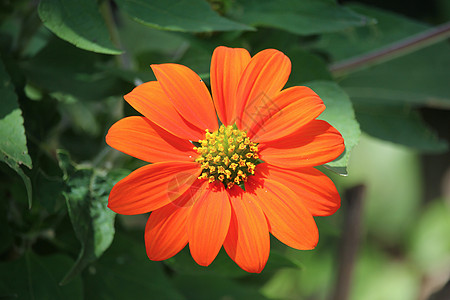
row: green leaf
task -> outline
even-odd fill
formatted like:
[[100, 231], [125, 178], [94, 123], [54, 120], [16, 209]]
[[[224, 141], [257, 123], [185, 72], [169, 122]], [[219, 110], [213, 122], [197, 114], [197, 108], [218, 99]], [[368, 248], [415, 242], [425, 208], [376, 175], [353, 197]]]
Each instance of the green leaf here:
[[[450, 73], [450, 46], [445, 41], [367, 69], [352, 73], [340, 80], [340, 84], [350, 96], [354, 105], [357, 118], [361, 125], [362, 130], [375, 137], [410, 147], [420, 151], [429, 152], [441, 152], [448, 148], [446, 142], [439, 140], [437, 136], [422, 120], [418, 112], [412, 109], [418, 106], [426, 106], [445, 109], [450, 108], [450, 87], [448, 80]], [[428, 26], [395, 14], [372, 8], [359, 5], [352, 6], [356, 11], [376, 17], [379, 23], [369, 28], [361, 28], [345, 34], [325, 34], [318, 46], [323, 50], [329, 52], [334, 60], [339, 60], [367, 53], [373, 50], [426, 30]]]
[[440, 140], [436, 134], [428, 125], [424, 123], [419, 113], [407, 106], [401, 105], [379, 105], [356, 102], [354, 105], [357, 118], [363, 131], [372, 136], [377, 138], [407, 146], [423, 152], [432, 153], [445, 151], [448, 147], [446, 140]]
[[332, 80], [331, 75], [325, 62], [318, 56], [300, 48], [296, 48], [286, 52], [285, 54], [289, 57], [292, 63], [292, 69], [287, 86], [298, 85], [307, 81], [322, 80]]
[[107, 57], [96, 53], [83, 51], [64, 41], [54, 38], [36, 55], [29, 60], [22, 63], [21, 66], [25, 69], [24, 73], [30, 83], [44, 92], [51, 93], [57, 92], [74, 96], [79, 99], [97, 101], [103, 98], [114, 95], [122, 95], [124, 90], [129, 90], [130, 86], [111, 74], [105, 70], [108, 63]]
[[160, 1], [156, 0], [115, 0], [120, 8], [136, 21], [155, 28], [166, 30], [189, 32], [205, 32], [220, 31], [243, 30], [252, 30], [253, 28], [243, 24], [238, 23], [222, 17], [214, 11], [206, 1], [202, 0], [189, 0], [191, 1], [175, 0]]
[[347, 175], [347, 165], [349, 156], [352, 149], [359, 142], [360, 131], [358, 122], [356, 121], [352, 104], [348, 96], [336, 83], [328, 81], [313, 81], [315, 82], [305, 83], [318, 94], [324, 102], [326, 107], [325, 111], [319, 116], [319, 119], [325, 120], [338, 130], [342, 134], [346, 148], [343, 154], [333, 161], [324, 165], [327, 168], [341, 175]]
[[[406, 103], [416, 106], [427, 106], [446, 109], [450, 109], [450, 87], [448, 80], [450, 73], [450, 45], [445, 41], [375, 66], [368, 69], [355, 72], [347, 76], [340, 81], [340, 85], [347, 91], [354, 102], [372, 102], [388, 104], [401, 104]], [[355, 11], [377, 18], [378, 24], [342, 33], [328, 34], [323, 35], [318, 45], [319, 50], [328, 52], [334, 62], [365, 54], [425, 31], [429, 29], [429, 26], [393, 13], [361, 5], [351, 5]]]
[[239, 2], [240, 6], [237, 5], [235, 10], [232, 14], [236, 19], [246, 24], [253, 26], [272, 27], [288, 31], [295, 34], [306, 35], [338, 31], [357, 26], [365, 26], [374, 22], [374, 20], [354, 12], [347, 8], [337, 5], [334, 0], [305, 0], [301, 1], [291, 0], [276, 0], [270, 1], [244, 0]]
[[76, 165], [71, 162], [67, 153], [59, 150], [58, 155], [60, 166], [64, 173], [64, 179], [66, 183], [67, 189], [64, 193], [70, 217], [75, 233], [81, 244], [81, 248], [78, 259], [75, 264], [62, 281], [62, 285], [68, 282], [78, 274], [90, 263], [99, 258], [110, 245], [114, 237], [115, 230], [114, 225], [115, 214], [107, 207], [108, 195], [114, 184], [125, 176], [121, 170], [109, 173], [91, 167]]
[[0, 141], [0, 160], [6, 163], [10, 167], [17, 172], [24, 182], [27, 190], [29, 206], [31, 209], [32, 199], [32, 191], [31, 182], [28, 176], [23, 171], [20, 166], [24, 165], [31, 169], [32, 167], [32, 162], [28, 152], [26, 141], [25, 131], [23, 123], [22, 110], [19, 108], [17, 96], [15, 93], [14, 88], [3, 64], [0, 60], [0, 99], [1, 103], [0, 108], [0, 136], [2, 137]]
[[86, 300], [97, 300], [101, 294], [103, 299], [115, 300], [132, 299], [159, 299], [176, 300], [184, 298], [171, 284], [164, 272], [161, 263], [150, 261], [146, 255], [144, 241], [139, 243], [129, 237], [122, 234], [117, 234], [113, 244], [98, 261], [91, 265], [83, 274], [85, 281]]
[[0, 297], [25, 300], [46, 299], [56, 299], [79, 300], [83, 299], [83, 289], [80, 277], [75, 278], [71, 283], [64, 286], [59, 286], [58, 281], [73, 262], [69, 257], [59, 254], [47, 256], [39, 256], [30, 252], [26, 252], [24, 256], [17, 260], [0, 264]]
[[108, 29], [100, 13], [97, 5], [97, 1], [87, 0], [80, 0], [76, 1], [68, 0], [41, 0], [38, 9], [39, 15], [45, 26], [59, 37], [69, 42], [82, 49], [95, 52], [107, 54], [119, 54], [123, 52], [119, 50], [112, 44], [109, 36]]

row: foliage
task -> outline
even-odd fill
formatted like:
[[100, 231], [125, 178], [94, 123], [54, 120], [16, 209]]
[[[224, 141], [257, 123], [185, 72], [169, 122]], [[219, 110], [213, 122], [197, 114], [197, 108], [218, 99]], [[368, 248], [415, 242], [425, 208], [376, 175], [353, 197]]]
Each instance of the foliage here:
[[[328, 107], [320, 117], [339, 129], [345, 140], [346, 150], [340, 157], [321, 168], [333, 178], [342, 193], [359, 183], [366, 186], [362, 225], [363, 237], [356, 263], [350, 299], [413, 299], [424, 293], [418, 284], [450, 271], [450, 216], [448, 195], [438, 189], [448, 167], [448, 120], [450, 104], [450, 54], [448, 41], [440, 39], [428, 44], [414, 44], [379, 61], [360, 62], [357, 69], [346, 69], [342, 63], [381, 50], [431, 29], [432, 25], [385, 10], [360, 4], [344, 5], [332, 0], [197, 0], [193, 1], [101, 0], [18, 0], [0, 2], [0, 194], [0, 299], [144, 299], [216, 299], [326, 299], [333, 293], [339, 238], [347, 233], [340, 230], [349, 204], [343, 199], [342, 209], [332, 217], [317, 220], [321, 237], [315, 251], [293, 251], [273, 239], [269, 262], [261, 274], [248, 274], [241, 270], [221, 251], [210, 267], [204, 268], [195, 264], [186, 249], [165, 262], [152, 262], [146, 257], [143, 236], [146, 218], [117, 216], [107, 208], [108, 194], [114, 184], [143, 163], [109, 148], [104, 140], [108, 128], [121, 117], [138, 114], [121, 98], [137, 84], [154, 79], [149, 64], [169, 62], [183, 64], [193, 69], [208, 83], [211, 54], [216, 46], [246, 47], [252, 54], [266, 48], [277, 48], [292, 60], [292, 71], [287, 86], [306, 85], [318, 93]], [[441, 171], [424, 173], [419, 160], [425, 155], [428, 161], [447, 160], [433, 164]], [[441, 18], [450, 18], [450, 13], [443, 10]]]

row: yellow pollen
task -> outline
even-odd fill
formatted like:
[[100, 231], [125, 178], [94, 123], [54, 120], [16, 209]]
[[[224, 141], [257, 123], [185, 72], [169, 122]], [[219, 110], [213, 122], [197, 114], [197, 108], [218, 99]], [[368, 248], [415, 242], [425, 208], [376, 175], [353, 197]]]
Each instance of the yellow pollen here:
[[257, 144], [251, 141], [246, 132], [238, 129], [236, 125], [229, 125], [227, 126], [221, 125], [217, 131], [213, 132], [206, 130], [204, 139], [198, 141], [193, 148], [198, 153], [198, 157], [194, 160], [201, 165], [201, 173], [198, 178], [202, 180], [208, 180], [209, 184], [215, 181], [221, 182], [227, 188], [231, 188], [235, 185], [239, 185], [242, 189], [249, 176], [255, 175], [255, 169], [259, 163], [264, 162], [259, 159]]

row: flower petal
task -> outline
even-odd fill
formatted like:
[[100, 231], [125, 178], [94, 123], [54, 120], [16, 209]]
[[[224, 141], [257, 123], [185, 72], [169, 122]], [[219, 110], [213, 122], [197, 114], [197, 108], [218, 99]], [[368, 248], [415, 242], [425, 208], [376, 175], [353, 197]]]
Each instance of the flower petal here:
[[192, 208], [188, 223], [188, 232], [190, 252], [195, 261], [200, 265], [207, 266], [215, 259], [224, 241], [228, 231], [231, 215], [231, 209], [229, 197], [222, 184], [217, 184], [214, 189], [209, 188], [207, 192], [201, 197], [196, 202]]
[[182, 65], [174, 64], [160, 64], [158, 65], [151, 65], [153, 71], [157, 79], [165, 93], [179, 113], [189, 122], [204, 130], [207, 129], [214, 131], [218, 129], [218, 124], [215, 109], [209, 92], [204, 83], [198, 75], [190, 69]]
[[252, 127], [249, 134], [253, 141], [258, 143], [272, 141], [289, 135], [296, 131], [303, 126], [313, 120], [321, 114], [325, 108], [323, 102], [316, 93], [313, 92], [310, 88], [302, 86], [296, 86], [283, 91], [272, 101], [261, 107], [254, 119], [259, 119]]
[[167, 259], [173, 256], [183, 249], [188, 242], [187, 225], [189, 215], [191, 211], [191, 206], [198, 198], [204, 189], [201, 183], [197, 181], [179, 198], [163, 207], [152, 212], [147, 222], [145, 232], [145, 241], [147, 254], [150, 260], [159, 261]]
[[313, 216], [328, 216], [333, 214], [340, 208], [340, 196], [332, 180], [320, 171], [310, 167], [291, 170], [280, 168], [266, 164], [258, 165], [258, 171], [265, 173], [267, 177], [274, 181], [283, 183], [287, 187], [293, 191], [301, 200], [303, 204]]
[[183, 194], [192, 184], [197, 178], [201, 171], [198, 163], [192, 162], [161, 162], [142, 167], [136, 170], [116, 184], [113, 188], [110, 194], [108, 207], [117, 213], [127, 215], [140, 214], [155, 210], [175, 200]]
[[[255, 273], [259, 273], [263, 270], [268, 258], [270, 250], [270, 240], [267, 221], [263, 212], [253, 197], [248, 194], [242, 193], [232, 193], [230, 198], [232, 206], [232, 212], [230, 225], [228, 233], [224, 243], [224, 247], [229, 256], [245, 271]], [[240, 188], [233, 187], [232, 191]]]
[[180, 115], [162, 89], [160, 85], [157, 81], [150, 81], [142, 84], [133, 89], [131, 92], [124, 96], [124, 98], [131, 106], [150, 120], [166, 130], [179, 137], [184, 139], [196, 141], [204, 137], [204, 128], [198, 128], [188, 122]]
[[239, 81], [244, 70], [251, 58], [247, 50], [240, 48], [231, 48], [220, 46], [215, 49], [212, 58], [210, 71], [211, 77], [210, 79], [212, 95], [219, 118], [224, 125], [230, 125], [234, 124], [236, 117], [236, 92]]
[[145, 230], [145, 241], [147, 254], [150, 260], [159, 261], [167, 259], [175, 255], [185, 247], [188, 241], [186, 226], [190, 209], [183, 207], [169, 207], [165, 206], [152, 212], [147, 222]]
[[193, 149], [193, 145], [187, 140], [181, 139], [175, 136], [156, 125], [144, 117], [133, 116], [122, 119], [117, 122], [110, 128], [106, 137], [106, 142], [112, 147], [122, 152], [145, 161], [150, 162], [179, 161], [192, 161], [197, 155]]
[[289, 76], [291, 69], [291, 64], [289, 58], [279, 51], [272, 49], [267, 49], [256, 54], [250, 61], [244, 71], [237, 87], [236, 101], [236, 108], [238, 115], [237, 124], [239, 128], [248, 130], [254, 116], [263, 105], [273, 99], [285, 85]]
[[340, 133], [336, 129], [326, 122], [321, 120], [315, 120], [301, 128], [296, 132], [284, 138], [271, 142], [261, 143], [259, 146], [260, 150], [259, 152], [261, 159], [270, 164], [284, 168], [290, 169], [304, 167], [317, 166], [331, 161], [338, 157], [343, 152], [345, 148], [343, 139]]
[[[314, 248], [317, 244], [319, 236], [317, 227], [311, 214], [303, 204], [301, 197], [281, 183], [270, 179], [257, 180], [264, 183], [254, 189], [255, 194], [254, 198], [262, 209], [268, 220], [270, 232], [279, 240], [285, 244], [296, 249], [303, 250], [309, 250]], [[250, 187], [256, 178], [248, 181]]]

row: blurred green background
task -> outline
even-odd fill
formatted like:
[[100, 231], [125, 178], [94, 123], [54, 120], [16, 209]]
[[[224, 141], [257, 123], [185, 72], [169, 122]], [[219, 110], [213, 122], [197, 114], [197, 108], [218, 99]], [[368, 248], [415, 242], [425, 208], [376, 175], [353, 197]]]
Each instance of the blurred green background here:
[[[138, 0], [1, 0], [0, 8], [0, 299], [356, 299], [375, 300], [450, 299], [450, 86], [450, 2], [445, 0], [421, 1], [382, 1], [284, 0], [262, 1], [250, 0], [170, 1]], [[152, 262], [146, 257], [143, 234], [147, 216], [117, 216], [105, 206], [113, 184], [144, 163], [108, 147], [104, 140], [108, 128], [121, 117], [138, 114], [121, 98], [137, 84], [155, 79], [148, 65], [167, 62], [184, 64], [196, 71], [208, 85], [211, 52], [219, 45], [247, 48], [253, 56], [262, 49], [273, 48], [283, 51], [292, 60], [292, 73], [287, 86], [304, 85], [312, 87], [324, 100], [327, 110], [320, 116], [342, 132], [346, 145], [345, 155], [321, 168], [338, 186], [342, 199], [342, 207], [334, 216], [316, 219], [321, 234], [317, 249], [310, 251], [293, 250], [273, 239], [269, 261], [262, 274], [249, 274], [243, 271], [222, 251], [210, 267], [196, 266], [187, 249], [165, 262]]]

